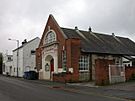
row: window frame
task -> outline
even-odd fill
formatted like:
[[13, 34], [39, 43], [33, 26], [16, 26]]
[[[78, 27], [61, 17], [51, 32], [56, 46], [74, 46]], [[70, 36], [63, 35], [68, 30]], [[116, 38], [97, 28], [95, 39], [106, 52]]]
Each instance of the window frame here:
[[47, 33], [45, 37], [45, 44], [49, 44], [55, 42], [56, 40], [56, 33], [52, 30], [51, 30], [48, 32]]
[[36, 51], [35, 50], [31, 50], [31, 55], [35, 55], [36, 53]]
[[67, 69], [67, 53], [65, 49], [63, 52], [62, 50], [62, 67], [65, 72]]
[[79, 72], [88, 72], [90, 70], [90, 66], [89, 68], [90, 64], [89, 66], [90, 60], [90, 59], [89, 55], [81, 55], [79, 59]]

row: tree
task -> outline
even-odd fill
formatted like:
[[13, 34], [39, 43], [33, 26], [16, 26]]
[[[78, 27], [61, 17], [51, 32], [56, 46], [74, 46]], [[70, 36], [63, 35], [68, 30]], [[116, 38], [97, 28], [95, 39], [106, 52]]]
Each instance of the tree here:
[[2, 64], [3, 62], [2, 53], [0, 53], [0, 74], [2, 74]]

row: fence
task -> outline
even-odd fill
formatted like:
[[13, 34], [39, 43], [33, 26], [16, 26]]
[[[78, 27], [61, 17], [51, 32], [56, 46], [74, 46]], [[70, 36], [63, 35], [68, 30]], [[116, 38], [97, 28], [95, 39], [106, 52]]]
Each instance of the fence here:
[[125, 67], [122, 65], [109, 65], [109, 78], [110, 84], [114, 83], [125, 82]]

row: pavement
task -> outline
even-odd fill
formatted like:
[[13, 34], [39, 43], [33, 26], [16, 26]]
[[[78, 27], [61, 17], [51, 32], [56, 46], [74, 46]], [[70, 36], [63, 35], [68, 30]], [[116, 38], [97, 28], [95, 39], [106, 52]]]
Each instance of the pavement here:
[[135, 81], [131, 81], [133, 82], [129, 82], [116, 84], [105, 86], [95, 86], [92, 84], [88, 82], [88, 83], [70, 84], [74, 86], [71, 87], [75, 87], [74, 88], [86, 93], [92, 92], [90, 93], [95, 94], [96, 94], [100, 96], [112, 97], [115, 98], [126, 99], [130, 101], [135, 101]]
[[[109, 98], [119, 99], [129, 101], [135, 101], [135, 81], [123, 83], [116, 84], [104, 86], [96, 86], [95, 87], [94, 82], [90, 82], [78, 83], [68, 83], [64, 84], [66, 83], [55, 82], [43, 80], [28, 80], [28, 82], [37, 83], [43, 85], [47, 86], [46, 87], [58, 89], [62, 89], [66, 91], [75, 92], [83, 94], [91, 95], [102, 96]], [[20, 80], [24, 80], [25, 81], [24, 79], [20, 79]]]

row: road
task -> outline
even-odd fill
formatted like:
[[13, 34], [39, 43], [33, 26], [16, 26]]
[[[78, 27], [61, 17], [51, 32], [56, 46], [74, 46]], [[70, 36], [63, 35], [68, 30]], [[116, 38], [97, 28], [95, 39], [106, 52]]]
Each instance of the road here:
[[125, 101], [127, 100], [111, 97], [99, 95], [88, 93], [83, 93], [79, 92], [76, 90], [66, 88], [54, 88], [50, 86], [41, 84], [39, 83], [30, 82], [29, 80], [21, 80], [16, 78], [0, 76], [0, 101]]

